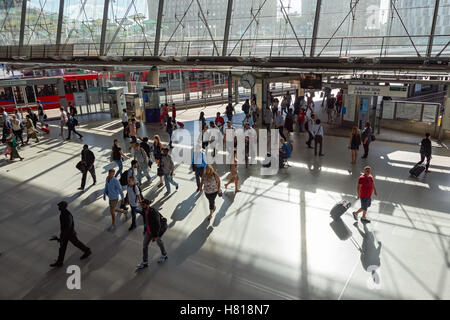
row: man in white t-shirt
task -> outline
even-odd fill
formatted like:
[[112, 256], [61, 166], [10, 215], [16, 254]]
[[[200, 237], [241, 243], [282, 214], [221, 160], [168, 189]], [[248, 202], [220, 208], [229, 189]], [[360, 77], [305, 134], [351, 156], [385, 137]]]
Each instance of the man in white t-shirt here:
[[66, 124], [68, 120], [67, 114], [63, 107], [60, 107], [60, 127], [61, 131], [60, 134], [63, 139], [64, 137], [64, 127]]
[[126, 109], [123, 109], [122, 117], [123, 133], [123, 137], [125, 138], [129, 137], [129, 132], [127, 131], [128, 123], [129, 125], [128, 117]]

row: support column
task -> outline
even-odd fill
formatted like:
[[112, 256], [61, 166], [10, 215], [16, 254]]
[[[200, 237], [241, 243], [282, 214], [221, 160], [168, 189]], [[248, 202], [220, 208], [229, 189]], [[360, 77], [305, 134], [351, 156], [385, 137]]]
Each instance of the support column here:
[[269, 99], [268, 95], [269, 91], [269, 81], [265, 76], [262, 80], [261, 88], [262, 92], [261, 97], [261, 103], [257, 102], [258, 111], [260, 123], [261, 127], [263, 124], [264, 113], [266, 109], [266, 108], [269, 104]]
[[440, 141], [445, 138], [450, 138], [449, 135], [445, 135], [445, 131], [449, 132], [450, 130], [450, 85], [448, 85], [447, 88], [446, 96], [444, 98], [444, 107], [443, 105], [444, 111], [440, 119], [438, 119], [438, 124], [440, 124], [440, 127], [438, 136], [438, 140]]
[[104, 6], [103, 17], [101, 33], [100, 42], [100, 50], [99, 55], [102, 56], [104, 55], [105, 43], [107, 28], [108, 19], [109, 1], [111, 0], [105, 0], [104, 2]]
[[234, 92], [235, 100], [235, 104], [238, 104], [239, 102], [239, 80], [234, 80]]
[[159, 0], [158, 8], [158, 12], [156, 30], [155, 39], [154, 52], [154, 56], [159, 56], [159, 48], [161, 31], [162, 17], [164, 5], [164, 0]]
[[22, 49], [24, 42], [24, 34], [26, 19], [26, 15], [27, 1], [23, 0], [22, 2], [21, 17], [20, 27], [19, 40], [19, 55], [22, 55]]
[[148, 85], [152, 85], [158, 87], [159, 87], [159, 69], [155, 66], [150, 69], [149, 73], [148, 82], [147, 80]]

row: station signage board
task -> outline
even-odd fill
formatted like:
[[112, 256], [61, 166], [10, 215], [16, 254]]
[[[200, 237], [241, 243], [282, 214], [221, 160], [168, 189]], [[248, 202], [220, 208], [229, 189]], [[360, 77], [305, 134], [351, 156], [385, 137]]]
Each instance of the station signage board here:
[[357, 85], [348, 85], [348, 93], [357, 95], [378, 96], [403, 97], [407, 97], [408, 87], [404, 86], [379, 86]]

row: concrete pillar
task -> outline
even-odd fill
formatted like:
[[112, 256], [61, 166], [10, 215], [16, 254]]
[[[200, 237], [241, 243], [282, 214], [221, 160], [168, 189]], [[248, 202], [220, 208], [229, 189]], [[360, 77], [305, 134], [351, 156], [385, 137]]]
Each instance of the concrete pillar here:
[[[257, 78], [256, 81], [255, 86], [254, 86], [252, 91], [256, 94], [256, 104], [258, 109], [258, 113], [260, 116], [260, 120], [262, 117], [262, 107], [264, 98], [263, 95], [263, 79]], [[255, 127], [260, 127], [260, 123], [255, 123]]]
[[444, 98], [444, 111], [442, 115], [442, 118], [437, 121], [439, 121], [441, 126], [440, 127], [438, 139], [439, 141], [446, 138], [449, 138], [449, 135], [445, 136], [445, 131], [450, 131], [450, 85], [447, 85], [447, 89], [446, 94]]
[[235, 104], [238, 104], [239, 102], [239, 80], [234, 80], [234, 90], [235, 100]]
[[152, 85], [158, 87], [159, 87], [159, 71], [157, 67], [155, 66], [150, 69], [148, 80], [148, 85]]
[[232, 76], [231, 72], [229, 72], [228, 77], [228, 103], [232, 103], [233, 102], [232, 99], [232, 91], [233, 93], [232, 86]]
[[64, 108], [65, 111], [67, 111], [67, 107], [68, 107], [66, 99], [64, 82], [62, 78], [58, 78], [57, 82], [57, 86], [58, 94], [59, 98], [60, 106]]

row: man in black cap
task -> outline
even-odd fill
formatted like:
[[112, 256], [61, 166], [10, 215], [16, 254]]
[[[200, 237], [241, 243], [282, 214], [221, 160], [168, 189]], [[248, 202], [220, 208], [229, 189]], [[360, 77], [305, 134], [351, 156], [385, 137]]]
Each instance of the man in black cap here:
[[96, 183], [96, 177], [94, 165], [95, 160], [95, 156], [93, 152], [89, 149], [88, 145], [85, 144], [81, 153], [81, 163], [83, 164], [84, 168], [82, 175], [81, 187], [77, 189], [80, 190], [84, 191], [85, 186], [87, 177], [87, 174], [89, 171], [93, 179], [93, 185], [97, 184]]
[[63, 264], [66, 249], [69, 241], [75, 246], [85, 253], [80, 257], [81, 261], [91, 255], [91, 250], [85, 245], [77, 238], [76, 233], [74, 229], [74, 223], [72, 214], [67, 210], [68, 203], [64, 201], [62, 201], [57, 204], [60, 211], [60, 227], [61, 229], [59, 238], [54, 235], [50, 240], [55, 240], [59, 242], [60, 246], [59, 253], [57, 261], [50, 265], [52, 267], [61, 267]]
[[161, 251], [161, 256], [158, 261], [158, 263], [161, 263], [168, 259], [168, 256], [161, 238], [167, 229], [167, 219], [162, 216], [156, 209], [150, 206], [151, 201], [144, 199], [141, 204], [142, 208], [142, 213], [144, 220], [144, 229], [143, 252], [143, 262], [137, 265], [136, 269], [143, 269], [148, 267], [148, 247], [150, 243], [155, 241], [159, 247]]

